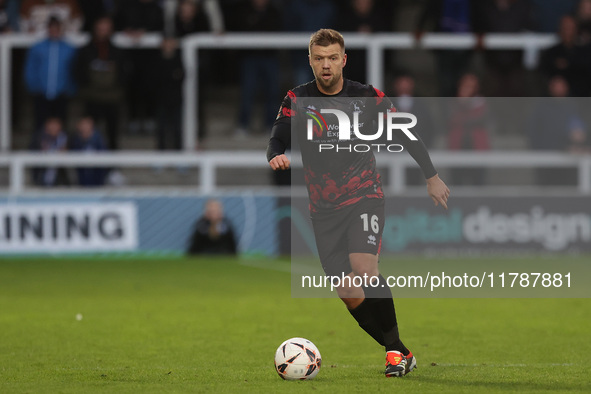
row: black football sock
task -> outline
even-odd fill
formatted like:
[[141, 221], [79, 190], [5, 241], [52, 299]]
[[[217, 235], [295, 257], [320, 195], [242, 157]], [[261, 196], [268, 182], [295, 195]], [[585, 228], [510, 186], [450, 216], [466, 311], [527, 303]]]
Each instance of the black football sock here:
[[405, 355], [409, 355], [409, 351], [404, 345], [400, 339], [399, 334], [395, 309], [390, 289], [387, 285], [385, 280], [380, 274], [379, 279], [379, 283], [377, 287], [368, 286], [364, 288], [365, 293], [368, 298], [373, 297], [372, 302], [369, 303], [374, 320], [382, 331], [383, 341], [386, 351], [399, 351]]
[[355, 318], [361, 328], [369, 334], [373, 339], [377, 341], [380, 345], [385, 346], [382, 331], [375, 318], [373, 314], [373, 309], [370, 304], [376, 300], [364, 299], [362, 303], [354, 309], [349, 309], [350, 314]]
[[386, 351], [392, 351], [394, 350], [399, 351], [405, 355], [405, 356], [409, 354], [409, 350], [404, 345], [400, 339], [399, 334], [394, 305], [392, 298], [387, 299], [377, 299], [373, 304], [373, 311], [377, 321], [381, 328], [384, 339], [384, 344]]

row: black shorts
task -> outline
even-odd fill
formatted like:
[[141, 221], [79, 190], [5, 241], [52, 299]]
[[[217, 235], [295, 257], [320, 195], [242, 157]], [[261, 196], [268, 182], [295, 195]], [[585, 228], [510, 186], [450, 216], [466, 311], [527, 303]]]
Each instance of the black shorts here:
[[348, 275], [352, 271], [349, 259], [349, 253], [367, 253], [376, 255], [380, 253], [383, 228], [385, 219], [384, 200], [380, 198], [365, 198], [350, 206], [327, 213], [316, 213], [312, 215], [312, 222], [318, 251], [321, 263], [325, 273], [332, 276]]

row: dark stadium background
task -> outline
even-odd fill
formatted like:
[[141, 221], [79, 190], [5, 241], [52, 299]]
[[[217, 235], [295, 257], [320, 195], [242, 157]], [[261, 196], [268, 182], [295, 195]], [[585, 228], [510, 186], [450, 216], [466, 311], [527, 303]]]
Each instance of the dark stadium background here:
[[[506, 198], [505, 206], [515, 205], [513, 198], [560, 193], [560, 200], [548, 199], [550, 205], [564, 206], [562, 199], [589, 194], [590, 189], [588, 97], [591, 90], [591, 49], [589, 41], [587, 1], [513, 1], [457, 2], [419, 1], [236, 1], [191, 2], [159, 1], [83, 2], [64, 2], [64, 8], [29, 9], [32, 3], [18, 11], [18, 1], [3, 1], [3, 68], [1, 137], [3, 154], [0, 176], [6, 195], [4, 203], [39, 203], [69, 200], [87, 203], [127, 200], [136, 208], [138, 238], [129, 252], [161, 252], [181, 254], [192, 222], [199, 217], [204, 198], [220, 194], [242, 239], [240, 252], [275, 255], [289, 251], [279, 247], [276, 218], [260, 210], [255, 213], [268, 233], [251, 236], [242, 212], [260, 204], [282, 210], [276, 193], [289, 197], [289, 189], [276, 187], [289, 182], [289, 174], [272, 174], [264, 162], [264, 150], [276, 109], [287, 89], [311, 78], [305, 51], [307, 34], [319, 27], [333, 27], [342, 30], [351, 46], [345, 77], [372, 83], [393, 97], [407, 93], [416, 96], [413, 109], [419, 116], [418, 132], [429, 147], [441, 174], [457, 196]], [[70, 66], [71, 88], [63, 93], [63, 129], [73, 144], [79, 119], [88, 114], [96, 115], [96, 127], [106, 149], [103, 167], [99, 183], [82, 180], [76, 166], [80, 158], [73, 156], [49, 186], [35, 177], [35, 169], [53, 159], [30, 162], [30, 149], [36, 149], [42, 136], [36, 96], [25, 81], [28, 49], [42, 38], [46, 19], [53, 14], [63, 18], [67, 38], [80, 51]], [[83, 50], [94, 21], [105, 14], [113, 18], [115, 49], [125, 61], [116, 71], [118, 95], [106, 103], [117, 113], [96, 110], [96, 89], [85, 70]], [[422, 195], [419, 172], [407, 161], [403, 167], [387, 159], [380, 162], [390, 195]], [[571, 96], [576, 95], [566, 106], [554, 105], [547, 87], [556, 78], [564, 82]], [[141, 207], [176, 198], [181, 191], [188, 208], [161, 214]], [[483, 110], [453, 112], [454, 95], [476, 95]], [[178, 62], [166, 62], [158, 49], [161, 37], [177, 39]], [[569, 113], [555, 117], [554, 122], [531, 120], [554, 107]], [[174, 242], [150, 240], [154, 221]], [[397, 107], [406, 108], [405, 99], [396, 99]], [[383, 61], [375, 74], [376, 55]], [[177, 228], [180, 234], [170, 235], [168, 227]], [[69, 154], [80, 147], [69, 145]], [[581, 241], [587, 241], [584, 228]]]
[[[260, 290], [267, 279], [301, 315], [306, 304], [316, 312], [341, 306], [289, 299], [289, 282], [280, 276], [291, 268], [282, 258], [306, 256], [315, 263], [314, 240], [308, 217], [305, 189], [288, 184], [302, 174], [296, 157], [292, 173], [271, 173], [264, 156], [273, 120], [286, 91], [313, 78], [306, 60], [308, 35], [321, 27], [341, 30], [348, 46], [347, 78], [374, 84], [392, 98], [399, 110], [418, 114], [418, 129], [441, 176], [452, 189], [448, 212], [432, 206], [416, 164], [406, 155], [379, 155], [378, 162], [388, 198], [384, 259], [454, 265], [455, 261], [493, 270], [495, 261], [531, 268], [540, 260], [564, 270], [573, 268], [585, 282], [591, 242], [591, 12], [590, 0], [165, 0], [75, 1], [0, 0], [0, 264], [1, 302], [14, 308], [6, 316], [12, 339], [0, 344], [11, 358], [25, 341], [18, 329], [44, 313], [34, 306], [48, 294], [59, 310], [70, 294], [81, 294], [101, 306], [106, 294], [132, 299], [121, 314], [134, 314], [134, 301], [147, 316], [158, 312], [141, 302], [141, 291], [171, 291], [166, 302], [222, 298], [221, 289], [232, 289], [228, 294], [246, 294], [244, 309], [273, 297], [270, 289], [258, 291], [238, 283], [262, 270], [265, 280], [253, 280]], [[210, 198], [220, 199], [237, 237], [238, 259], [184, 258], [193, 228]], [[31, 48], [43, 41], [50, 17], [59, 19], [75, 55], [62, 71], [66, 86], [56, 101], [33, 91], [26, 72], [42, 77], [43, 53], [37, 63], [31, 60]], [[577, 311], [585, 305], [552, 300], [549, 313], [543, 298], [520, 306], [557, 318], [561, 309], [574, 311], [568, 318], [574, 332], [564, 342], [577, 349], [584, 321]], [[555, 368], [532, 352], [530, 361], [539, 367], [539, 375], [513, 376], [510, 383], [480, 389], [544, 390], [561, 388], [558, 383], [547, 387], [531, 383]], [[32, 366], [26, 357], [7, 373], [15, 384], [8, 392], [35, 391], [36, 372], [49, 370]], [[508, 300], [485, 309], [526, 340], [535, 320], [512, 323], [500, 311], [512, 308]], [[42, 125], [51, 114], [63, 119], [63, 148], [47, 145]], [[113, 23], [112, 45], [93, 44], [93, 23], [107, 16]], [[86, 145], [75, 138], [80, 121], [88, 114], [95, 116], [96, 140]], [[208, 308], [207, 338], [218, 339], [216, 314]], [[242, 311], [234, 312], [253, 336], [259, 327]], [[216, 287], [203, 277], [225, 278], [224, 264], [237, 272]], [[587, 282], [559, 297], [588, 297]], [[28, 368], [28, 383], [19, 387], [17, 368]], [[558, 327], [549, 327], [535, 338], [559, 337]], [[284, 332], [263, 338], [266, 344], [284, 341]], [[463, 304], [455, 299], [441, 308], [451, 312]], [[465, 319], [480, 309], [476, 303], [465, 307]], [[185, 275], [199, 275], [199, 286], [194, 288]], [[573, 361], [575, 370], [590, 360], [582, 356]], [[574, 378], [568, 389], [589, 389]], [[155, 294], [147, 293], [145, 298], [164, 308]], [[316, 324], [305, 316], [295, 327]], [[104, 319], [122, 317], [107, 308]], [[475, 318], [473, 329], [481, 329], [486, 323]], [[270, 302], [261, 309], [271, 314], [275, 306]], [[55, 331], [72, 329], [55, 321]], [[479, 363], [479, 354], [472, 354], [470, 363]], [[164, 56], [163, 41], [173, 48]], [[447, 376], [436, 382], [446, 388]]]

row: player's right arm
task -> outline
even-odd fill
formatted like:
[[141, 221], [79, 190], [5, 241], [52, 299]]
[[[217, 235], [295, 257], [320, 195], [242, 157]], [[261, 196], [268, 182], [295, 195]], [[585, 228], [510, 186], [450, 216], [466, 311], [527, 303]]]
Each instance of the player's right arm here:
[[284, 98], [273, 126], [270, 139], [267, 148], [267, 159], [270, 165], [273, 170], [287, 170], [290, 166], [290, 162], [285, 153], [291, 142], [291, 118], [294, 114], [291, 108], [291, 98], [296, 96], [290, 91], [286, 97]]
[[285, 154], [281, 154], [276, 156], [268, 162], [273, 170], [286, 170], [290, 168], [290, 162], [286, 155]]

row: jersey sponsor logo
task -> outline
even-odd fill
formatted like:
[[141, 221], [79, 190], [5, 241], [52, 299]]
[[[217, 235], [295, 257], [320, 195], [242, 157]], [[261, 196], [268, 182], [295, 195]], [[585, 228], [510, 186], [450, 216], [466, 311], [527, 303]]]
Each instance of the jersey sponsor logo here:
[[309, 106], [305, 109], [307, 109], [306, 114], [312, 118], [315, 122], [312, 127], [312, 132], [314, 136], [318, 138], [322, 137], [324, 130], [328, 130], [328, 126], [324, 118], [321, 113], [317, 111], [315, 107]]

